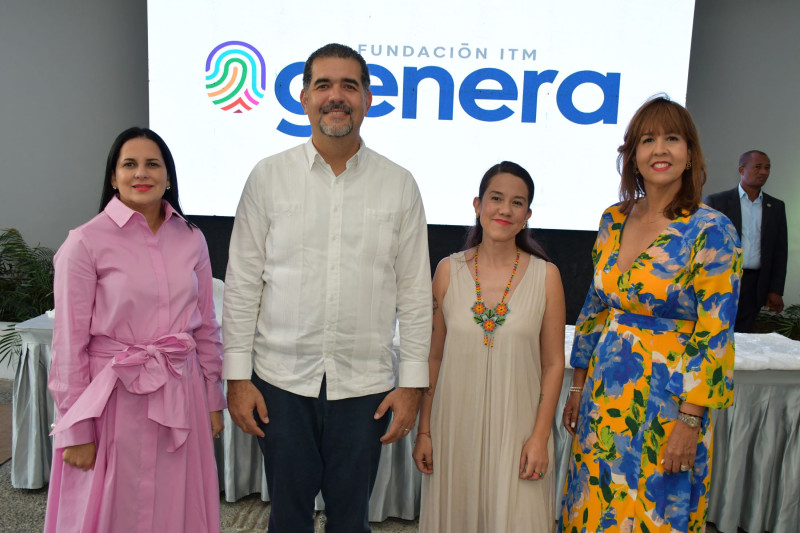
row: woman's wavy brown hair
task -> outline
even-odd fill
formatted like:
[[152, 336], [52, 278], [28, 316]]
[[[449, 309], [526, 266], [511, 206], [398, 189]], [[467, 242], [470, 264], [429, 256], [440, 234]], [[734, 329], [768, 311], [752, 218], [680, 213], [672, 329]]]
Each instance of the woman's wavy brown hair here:
[[702, 188], [706, 180], [706, 168], [697, 130], [690, 114], [684, 107], [664, 96], [656, 96], [645, 102], [635, 113], [626, 130], [623, 144], [618, 147], [617, 168], [621, 176], [620, 190], [621, 210], [626, 214], [630, 212], [636, 201], [646, 195], [643, 179], [636, 166], [635, 156], [637, 146], [642, 136], [646, 134], [674, 133], [682, 136], [687, 143], [691, 168], [683, 171], [681, 188], [674, 198], [664, 210], [664, 215], [669, 219], [692, 214], [696, 211], [701, 200]]

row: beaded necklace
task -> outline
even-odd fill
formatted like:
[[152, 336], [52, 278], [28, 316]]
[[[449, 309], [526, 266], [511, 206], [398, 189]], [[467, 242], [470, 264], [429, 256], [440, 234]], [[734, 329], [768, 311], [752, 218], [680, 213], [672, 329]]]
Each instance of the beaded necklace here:
[[475, 250], [474, 257], [475, 284], [476, 300], [471, 309], [475, 321], [482, 329], [484, 333], [484, 345], [492, 347], [494, 340], [493, 336], [495, 331], [499, 326], [503, 325], [510, 311], [509, 307], [505, 300], [508, 294], [520, 260], [520, 250], [518, 246], [516, 249], [516, 258], [510, 278], [506, 286], [500, 302], [496, 305], [494, 309], [488, 309], [482, 300], [480, 284], [478, 276], [478, 245]]

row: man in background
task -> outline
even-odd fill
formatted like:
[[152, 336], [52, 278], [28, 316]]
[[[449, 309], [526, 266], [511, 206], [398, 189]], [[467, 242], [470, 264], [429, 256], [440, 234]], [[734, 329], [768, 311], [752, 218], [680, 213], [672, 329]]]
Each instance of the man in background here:
[[764, 306], [779, 314], [784, 308], [782, 297], [787, 270], [788, 248], [787, 225], [784, 202], [763, 192], [762, 189], [770, 176], [771, 162], [766, 153], [756, 150], [743, 153], [739, 160], [740, 185], [730, 190], [709, 195], [703, 202], [727, 215], [739, 232], [743, 249], [743, 269], [738, 310], [735, 325], [735, 332], [751, 332], [759, 311]]

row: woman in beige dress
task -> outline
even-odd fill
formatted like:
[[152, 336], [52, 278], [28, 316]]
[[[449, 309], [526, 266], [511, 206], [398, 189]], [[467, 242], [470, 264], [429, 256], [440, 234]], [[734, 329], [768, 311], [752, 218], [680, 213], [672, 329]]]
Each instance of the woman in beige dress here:
[[423, 474], [420, 533], [481, 533], [550, 532], [555, 526], [555, 475], [551, 429], [563, 378], [565, 310], [564, 296], [559, 272], [529, 235], [527, 228], [534, 188], [529, 172], [515, 163], [503, 162], [486, 171], [473, 204], [477, 222], [468, 235], [466, 249], [440, 261], [433, 279], [433, 333], [429, 360], [431, 388], [422, 401], [418, 435], [413, 455], [416, 465]]

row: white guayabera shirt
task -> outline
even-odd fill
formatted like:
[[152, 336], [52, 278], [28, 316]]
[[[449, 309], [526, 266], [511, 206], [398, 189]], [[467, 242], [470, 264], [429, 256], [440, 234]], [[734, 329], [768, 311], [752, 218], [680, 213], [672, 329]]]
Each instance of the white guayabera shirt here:
[[[427, 362], [432, 320], [430, 270], [426, 221], [419, 189], [409, 172], [363, 145], [347, 163], [346, 170], [337, 177], [309, 141], [304, 144], [260, 161], [250, 174], [239, 202], [231, 240], [223, 309], [224, 379], [250, 379], [252, 372], [273, 385], [301, 396], [318, 397], [324, 375], [329, 400], [334, 400], [388, 391], [394, 386], [423, 387], [429, 383]], [[391, 350], [396, 318], [399, 323], [401, 342], [398, 356]]]

